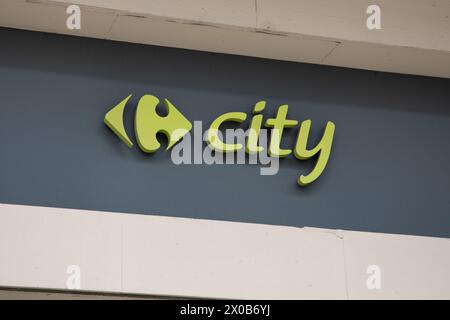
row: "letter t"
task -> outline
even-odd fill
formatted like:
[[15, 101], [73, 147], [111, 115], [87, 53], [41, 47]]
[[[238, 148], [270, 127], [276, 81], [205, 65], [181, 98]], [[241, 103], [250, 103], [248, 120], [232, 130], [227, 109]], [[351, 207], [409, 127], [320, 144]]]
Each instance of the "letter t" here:
[[267, 119], [265, 126], [269, 128], [273, 128], [271, 131], [271, 139], [269, 148], [268, 152], [271, 157], [285, 157], [291, 153], [292, 151], [288, 149], [281, 149], [280, 147], [281, 139], [283, 132], [284, 127], [289, 128], [295, 127], [299, 122], [296, 120], [286, 119], [288, 109], [288, 105], [283, 105], [279, 107], [276, 118]]

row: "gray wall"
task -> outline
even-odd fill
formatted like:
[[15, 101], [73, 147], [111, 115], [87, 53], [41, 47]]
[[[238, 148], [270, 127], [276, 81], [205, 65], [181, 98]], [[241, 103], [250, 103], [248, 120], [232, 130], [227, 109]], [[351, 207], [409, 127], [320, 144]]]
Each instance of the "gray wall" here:
[[[450, 80], [381, 73], [148, 46], [5, 29], [0, 29], [1, 48], [0, 57], [0, 202], [48, 206], [287, 225], [450, 237]], [[176, 166], [170, 162], [170, 155], [162, 151], [152, 155], [143, 154], [138, 148], [128, 149], [102, 122], [104, 113], [130, 93], [134, 94], [126, 115], [128, 133], [133, 131], [132, 119], [137, 100], [142, 94], [151, 93], [161, 98], [167, 97], [191, 120], [202, 120], [208, 124], [219, 114], [229, 111], [250, 112], [254, 103], [261, 99], [267, 100], [266, 117], [273, 116], [279, 104], [290, 104], [289, 117], [298, 120], [309, 118], [314, 122], [312, 140], [316, 140], [328, 119], [337, 125], [331, 158], [323, 175], [309, 187], [301, 188], [296, 185], [297, 176], [311, 169], [311, 162], [301, 162], [291, 157], [282, 161], [278, 176], [260, 176], [258, 167], [245, 165], [209, 166]], [[287, 133], [282, 145], [292, 147], [297, 129]]]

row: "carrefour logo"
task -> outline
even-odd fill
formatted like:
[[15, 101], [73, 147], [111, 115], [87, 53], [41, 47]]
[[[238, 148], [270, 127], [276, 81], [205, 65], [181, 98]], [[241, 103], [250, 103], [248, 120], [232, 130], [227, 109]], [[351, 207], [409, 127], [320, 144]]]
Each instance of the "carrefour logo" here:
[[[270, 165], [261, 169], [261, 175], [270, 175], [278, 173], [279, 159], [291, 155], [301, 161], [316, 159], [315, 167], [308, 173], [299, 175], [297, 182], [300, 186], [305, 186], [313, 182], [321, 176], [328, 162], [332, 148], [335, 126], [333, 122], [328, 121], [323, 131], [322, 137], [315, 147], [307, 149], [308, 139], [312, 123], [309, 119], [301, 122], [287, 117], [288, 105], [279, 106], [276, 117], [267, 119], [264, 124], [262, 113], [266, 105], [266, 101], [258, 101], [254, 106], [249, 127], [246, 131], [242, 129], [226, 129], [225, 138], [220, 127], [226, 122], [243, 123], [247, 118], [248, 114], [244, 112], [229, 112], [218, 116], [209, 126], [207, 130], [203, 133], [201, 121], [194, 121], [194, 125], [167, 99], [162, 100], [167, 110], [167, 116], [160, 116], [156, 110], [160, 101], [155, 95], [145, 95], [140, 98], [137, 106], [134, 119], [134, 126], [136, 141], [141, 151], [148, 153], [153, 153], [160, 149], [161, 145], [157, 138], [157, 133], [163, 133], [167, 138], [168, 144], [166, 150], [171, 149], [172, 161], [176, 164], [192, 164], [191, 150], [192, 142], [194, 146], [194, 164], [227, 164], [232, 163], [245, 164], [246, 160], [250, 164]], [[125, 107], [132, 95], [131, 94], [105, 114], [104, 122], [130, 149], [134, 145], [125, 129], [123, 116]], [[281, 148], [281, 142], [284, 128], [292, 128], [299, 125], [298, 133], [296, 142], [292, 149]], [[195, 146], [202, 145], [204, 140], [208, 144], [204, 150], [198, 150]], [[193, 128], [194, 135], [190, 135]]]

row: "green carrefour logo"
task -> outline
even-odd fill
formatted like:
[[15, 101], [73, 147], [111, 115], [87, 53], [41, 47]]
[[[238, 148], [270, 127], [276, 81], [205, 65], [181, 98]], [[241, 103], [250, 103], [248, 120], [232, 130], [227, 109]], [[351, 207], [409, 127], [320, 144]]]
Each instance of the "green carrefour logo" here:
[[[228, 122], [243, 123], [247, 118], [247, 112], [228, 112], [217, 117], [211, 124], [205, 135], [196, 126], [193, 133], [200, 131], [200, 137], [193, 137], [199, 139], [199, 143], [194, 142], [194, 146], [203, 144], [203, 140], [207, 142], [207, 146], [201, 156], [208, 159], [204, 162], [194, 162], [198, 164], [204, 163], [209, 164], [215, 163], [223, 164], [223, 156], [226, 155], [226, 163], [234, 163], [234, 156], [230, 159], [229, 154], [235, 154], [238, 158], [237, 163], [241, 164], [245, 163], [246, 153], [251, 164], [255, 157], [264, 165], [270, 164], [270, 169], [276, 168], [272, 173], [260, 173], [265, 176], [278, 173], [279, 158], [283, 158], [291, 154], [299, 160], [317, 159], [314, 168], [306, 175], [300, 175], [297, 181], [300, 186], [305, 186], [316, 180], [323, 172], [330, 157], [335, 129], [335, 124], [329, 120], [326, 125], [322, 137], [315, 147], [308, 149], [308, 140], [312, 123], [308, 118], [300, 123], [295, 146], [291, 149], [281, 148], [281, 142], [284, 129], [295, 127], [299, 124], [298, 120], [287, 118], [288, 104], [279, 106], [276, 116], [266, 120], [264, 126], [270, 129], [270, 143], [268, 143], [268, 130], [261, 128], [263, 124], [263, 117], [262, 113], [266, 105], [266, 101], [258, 101], [254, 106], [252, 119], [246, 132], [241, 129], [227, 129], [226, 140], [222, 135], [221, 125]], [[175, 164], [183, 163], [190, 164], [184, 157], [191, 155], [190, 146], [191, 137], [189, 133], [193, 127], [190, 121], [167, 99], [163, 100], [167, 110], [167, 116], [158, 116], [157, 109], [160, 100], [152, 95], [144, 95], [139, 100], [135, 114], [134, 126], [136, 139], [140, 149], [147, 153], [152, 153], [158, 150], [161, 146], [157, 138], [157, 133], [162, 133], [167, 137], [168, 143], [167, 150], [173, 147], [184, 137], [181, 149], [183, 155], [172, 159]], [[133, 143], [126, 132], [124, 125], [124, 111], [131, 94], [105, 114], [104, 120], [105, 124], [129, 147], [133, 147]], [[260, 160], [265, 154], [268, 158], [267, 164]], [[178, 144], [172, 151], [172, 155], [178, 147]], [[234, 131], [233, 135], [229, 136], [229, 131]], [[194, 126], [200, 122], [195, 120]], [[235, 132], [240, 132], [237, 136]]]
[[[169, 141], [167, 149], [169, 149], [179, 141], [185, 134], [191, 130], [192, 124], [177, 109], [168, 99], [164, 99], [164, 103], [167, 109], [167, 116], [162, 117], [157, 114], [156, 109], [160, 99], [152, 95], [144, 95], [140, 100], [138, 104], [135, 116], [135, 133], [138, 144], [143, 152], [152, 153], [159, 149], [161, 146], [156, 137], [157, 133], [161, 132], [165, 134]], [[133, 145], [125, 130], [123, 122], [123, 111], [128, 101], [132, 96], [131, 94], [122, 101], [105, 115], [104, 120], [105, 124], [129, 147]]]

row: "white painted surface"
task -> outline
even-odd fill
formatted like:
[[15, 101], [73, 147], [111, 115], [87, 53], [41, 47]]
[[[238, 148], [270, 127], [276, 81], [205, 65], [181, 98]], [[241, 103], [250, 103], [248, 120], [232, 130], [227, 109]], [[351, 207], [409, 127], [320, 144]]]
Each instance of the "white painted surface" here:
[[110, 11], [100, 10], [86, 7], [82, 9], [82, 25], [81, 30], [68, 30], [66, 27], [66, 20], [68, 16], [66, 13], [67, 4], [50, 4], [38, 2], [30, 2], [23, 0], [0, 0], [0, 25], [15, 28], [56, 33], [60, 33], [99, 38], [105, 38], [116, 16]]
[[[450, 51], [450, 1], [446, 0], [321, 0], [258, 0], [258, 27], [280, 32], [293, 33], [301, 33], [313, 36], [331, 38], [354, 42], [414, 48], [420, 49]], [[381, 30], [369, 30], [366, 26], [366, 20], [368, 16], [366, 12], [367, 7], [372, 4], [380, 6], [381, 12]], [[97, 4], [103, 1], [96, 0]]]
[[277, 36], [247, 31], [231, 30], [179, 23], [175, 23], [157, 19], [151, 20], [127, 16], [119, 16], [109, 34], [110, 39], [119, 41], [125, 39], [132, 42], [141, 43], [147, 43], [164, 46], [199, 50], [224, 53], [238, 53], [243, 55], [292, 61], [296, 61], [300, 59], [305, 62], [320, 63], [337, 44], [333, 41], [321, 40], [308, 38]]
[[69, 276], [66, 272], [69, 265], [78, 265], [81, 269], [81, 287], [90, 290], [97, 288], [107, 292], [121, 292], [121, 226], [120, 217], [97, 212], [90, 216], [88, 212], [78, 214], [75, 210], [53, 209], [40, 207], [14, 206], [0, 205], [0, 286], [66, 289], [66, 281]]
[[[370, 233], [356, 232], [345, 232], [344, 240], [345, 246], [345, 256], [349, 299], [355, 299], [450, 299], [450, 239]], [[367, 290], [365, 283], [367, 278], [366, 269], [368, 265], [379, 265], [381, 272], [381, 290]]]
[[333, 234], [295, 228], [189, 219], [152, 217], [145, 219], [137, 214], [124, 218], [124, 260], [124, 292], [146, 293], [151, 292], [162, 295], [174, 295], [227, 298], [266, 299], [309, 299], [313, 298], [340, 299], [345, 298], [345, 288], [342, 247]]
[[[206, 220], [40, 207], [0, 204], [0, 286], [66, 290], [67, 265], [80, 265], [82, 289], [86, 291], [165, 296], [224, 298], [307, 299], [370, 299], [374, 298], [399, 299], [431, 298], [450, 299], [450, 239], [306, 228], [299, 228]], [[369, 290], [366, 286], [366, 267], [375, 264], [382, 269], [381, 290]]]
[[[192, 1], [170, 0], [0, 0], [0, 25], [10, 27], [140, 43], [244, 55], [275, 59], [331, 65], [364, 69], [450, 78], [450, 2], [446, 0], [379, 0], [375, 1], [361, 0], [199, 0]], [[82, 30], [67, 30], [65, 22], [67, 4], [81, 4], [82, 14]], [[381, 6], [382, 30], [368, 30], [366, 26], [367, 6], [374, 3]]]

